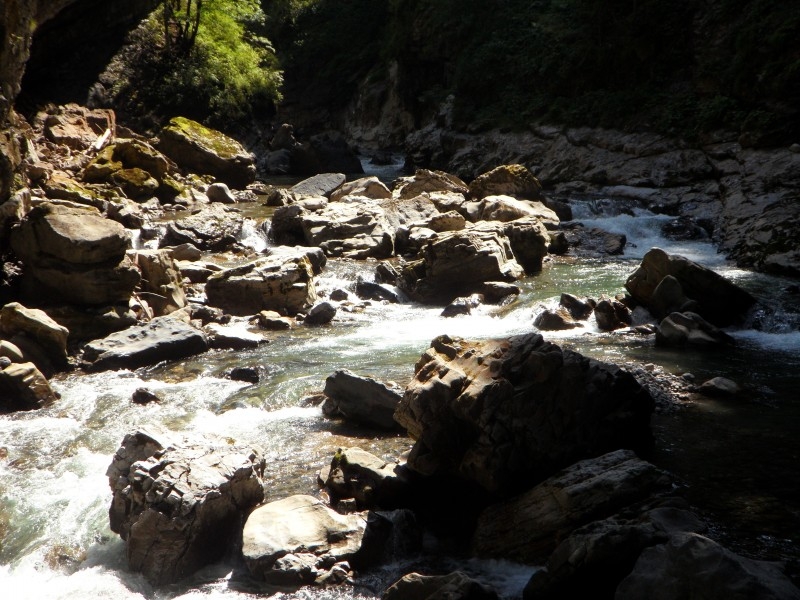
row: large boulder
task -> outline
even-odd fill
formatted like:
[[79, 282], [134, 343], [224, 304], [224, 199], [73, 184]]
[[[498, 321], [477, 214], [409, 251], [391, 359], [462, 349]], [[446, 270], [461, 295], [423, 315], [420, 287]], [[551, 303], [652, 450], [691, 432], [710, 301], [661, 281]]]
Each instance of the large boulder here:
[[215, 130], [206, 127], [185, 117], [175, 117], [160, 131], [158, 149], [181, 167], [192, 172], [214, 176], [218, 180], [236, 189], [242, 189], [255, 180], [256, 169], [253, 156], [237, 141]]
[[318, 196], [323, 196], [327, 197], [343, 185], [347, 177], [342, 173], [322, 173], [306, 179], [292, 186], [289, 191], [297, 197]]
[[524, 165], [518, 164], [500, 165], [492, 170], [479, 176], [469, 184], [470, 195], [474, 198], [479, 200], [494, 195], [505, 195], [520, 199], [533, 200], [543, 200], [542, 187], [539, 181]]
[[800, 591], [782, 572], [778, 564], [746, 558], [733, 553], [710, 539], [695, 533], [676, 533], [671, 536], [668, 542], [646, 549], [639, 558], [632, 572], [616, 589], [615, 600], [631, 600], [646, 597], [655, 600], [675, 600], [687, 598], [702, 598], [712, 600], [800, 600]]
[[314, 274], [311, 263], [305, 254], [298, 252], [293, 254], [269, 256], [249, 263], [213, 274], [206, 283], [206, 294], [210, 305], [221, 308], [234, 315], [245, 316], [256, 314], [263, 310], [273, 310], [283, 314], [294, 315], [311, 307], [314, 303], [317, 297], [313, 278]]
[[479, 218], [483, 220], [507, 222], [526, 217], [537, 218], [552, 229], [558, 227], [560, 221], [556, 213], [540, 202], [536, 201], [519, 200], [507, 195], [493, 195], [485, 197], [479, 204]]
[[503, 231], [508, 240], [514, 256], [517, 261], [524, 269], [527, 274], [535, 274], [541, 271], [543, 260], [547, 255], [551, 238], [542, 220], [536, 217], [523, 217], [507, 223], [503, 226]]
[[376, 176], [371, 176], [358, 179], [344, 183], [339, 187], [329, 194], [332, 202], [340, 201], [346, 196], [357, 196], [380, 200], [381, 199], [387, 199], [393, 197], [391, 192]]
[[133, 261], [142, 273], [142, 283], [139, 294], [144, 293], [145, 298], [156, 316], [163, 316], [186, 306], [187, 302], [180, 272], [169, 250], [137, 250], [133, 256]]
[[742, 321], [747, 312], [756, 302], [753, 296], [721, 275], [682, 256], [671, 255], [658, 248], [653, 248], [644, 255], [640, 267], [626, 280], [625, 287], [635, 300], [654, 311], [656, 317], [662, 318], [668, 314], [660, 311], [680, 308], [669, 305], [665, 305], [664, 301], [653, 303], [653, 295], [666, 276], [672, 276], [677, 282], [686, 300], [691, 299], [696, 303], [692, 310], [711, 323], [719, 327], [731, 325]]
[[415, 374], [394, 417], [416, 441], [408, 459], [409, 467], [426, 475], [455, 474], [491, 492], [506, 493], [521, 489], [580, 459], [619, 448], [648, 449], [652, 442], [649, 423], [654, 401], [630, 373], [613, 365], [602, 363], [547, 342], [539, 334], [527, 334], [500, 340], [473, 341], [439, 336], [415, 365]]
[[630, 450], [618, 450], [598, 457], [579, 461], [520, 495], [486, 508], [478, 519], [473, 538], [473, 550], [478, 556], [509, 559], [528, 564], [542, 564], [555, 549], [559, 541], [564, 539], [574, 530], [591, 522], [607, 518], [632, 504], [648, 499], [653, 495], [670, 487], [671, 479], [652, 464], [639, 458]]
[[198, 569], [220, 559], [233, 548], [247, 513], [264, 498], [263, 480], [265, 461], [253, 448], [231, 445], [223, 440], [167, 440], [139, 431], [125, 436], [106, 473], [113, 495], [109, 516], [111, 529], [127, 542], [126, 549], [130, 570], [142, 573], [154, 586], [172, 583], [188, 576]]
[[697, 314], [690, 312], [679, 313], [675, 312], [670, 314], [662, 320], [656, 332], [656, 343], [663, 346], [680, 347], [686, 346], [705, 347], [718, 347], [731, 346], [735, 344], [735, 339], [723, 331], [714, 326]]
[[45, 203], [34, 208], [18, 228], [12, 232], [11, 240], [12, 248], [25, 264], [25, 274], [28, 293], [38, 298], [48, 295], [62, 302], [91, 305], [111, 304], [122, 301], [127, 302], [140, 279], [140, 273], [125, 256], [128, 240], [123, 225], [102, 217], [95, 209], [68, 207], [50, 203]]
[[402, 392], [397, 387], [393, 387], [369, 377], [359, 376], [344, 368], [335, 372], [326, 379], [324, 393], [328, 399], [326, 413], [342, 415], [345, 419], [364, 424], [390, 430], [399, 428], [393, 417], [396, 409], [402, 398]]
[[312, 583], [334, 564], [351, 559], [360, 549], [366, 523], [364, 517], [358, 514], [344, 515], [337, 513], [312, 496], [295, 495], [260, 506], [249, 515], [244, 526], [242, 552], [247, 568], [255, 578], [275, 584], [297, 585]]
[[394, 231], [387, 219], [385, 211], [375, 200], [350, 197], [352, 201], [345, 203], [333, 203], [319, 210], [301, 215], [302, 227], [307, 245], [322, 247], [327, 256], [341, 256], [358, 259], [373, 258], [389, 258], [394, 252]]
[[166, 233], [160, 245], [165, 246], [179, 246], [183, 244], [191, 244], [201, 250], [220, 252], [229, 248], [241, 237], [243, 222], [241, 212], [234, 208], [218, 203], [213, 203], [194, 211], [188, 216], [167, 223]]
[[462, 180], [455, 176], [441, 171], [434, 171], [423, 169], [418, 169], [413, 176], [400, 178], [398, 179], [393, 192], [393, 197], [401, 199], [414, 198], [426, 192], [450, 192], [465, 195], [469, 192], [469, 188]]
[[515, 259], [508, 240], [499, 229], [474, 227], [469, 229], [441, 233], [432, 238], [420, 251], [418, 260], [407, 264], [399, 286], [413, 298], [422, 302], [447, 304], [455, 298], [478, 293], [486, 281], [514, 281], [524, 276], [524, 270]]
[[382, 459], [357, 447], [337, 450], [329, 465], [320, 470], [319, 482], [328, 492], [334, 506], [341, 500], [354, 499], [359, 509], [388, 508], [398, 506], [404, 496], [408, 494], [410, 489], [399, 465]]
[[132, 369], [157, 363], [166, 360], [176, 360], [204, 352], [210, 347], [207, 337], [203, 332], [179, 319], [168, 316], [154, 318], [149, 323], [132, 327], [112, 334], [102, 339], [93, 341], [83, 347], [83, 358], [88, 370], [95, 371], [122, 369]]
[[444, 575], [423, 575], [416, 573], [407, 574], [390, 586], [381, 597], [382, 600], [498, 600], [498, 595], [494, 590], [470, 577], [465, 573], [457, 571]]
[[22, 410], [34, 410], [49, 406], [58, 399], [58, 395], [51, 387], [46, 378], [32, 362], [5, 364], [11, 361], [4, 357], [0, 363], [0, 413]]

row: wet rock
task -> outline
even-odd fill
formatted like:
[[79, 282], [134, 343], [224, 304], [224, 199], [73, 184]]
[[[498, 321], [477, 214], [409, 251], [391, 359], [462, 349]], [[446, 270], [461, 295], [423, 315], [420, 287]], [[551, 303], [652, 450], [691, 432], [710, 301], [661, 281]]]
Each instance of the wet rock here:
[[259, 334], [249, 331], [245, 325], [240, 323], [235, 325], [225, 325], [217, 323], [210, 323], [203, 328], [208, 337], [210, 347], [218, 349], [233, 349], [238, 350], [254, 348], [268, 341], [266, 338]]
[[521, 292], [521, 288], [514, 284], [503, 282], [493, 282], [489, 281], [482, 284], [479, 289], [479, 293], [483, 298], [483, 302], [490, 304], [498, 304], [508, 299], [512, 296], [518, 296]]
[[147, 404], [154, 402], [162, 402], [161, 398], [156, 394], [149, 390], [145, 388], [137, 388], [134, 392], [131, 399], [133, 403], [142, 405]]
[[391, 303], [401, 303], [405, 300], [400, 291], [396, 287], [385, 284], [367, 281], [360, 277], [357, 280], [354, 291], [357, 296], [361, 299], [380, 301], [384, 300]]
[[596, 521], [575, 530], [557, 546], [546, 562], [545, 568], [536, 571], [524, 589], [523, 600], [554, 600], [558, 598], [599, 597], [611, 598], [620, 582], [629, 574], [642, 551], [649, 547], [665, 543], [672, 532], [702, 532], [706, 527], [695, 514], [679, 508], [665, 506], [630, 515], [631, 510], [625, 511], [626, 515], [615, 515], [607, 519]]
[[191, 243], [185, 243], [168, 248], [168, 250], [174, 260], [187, 261], [199, 261], [202, 257], [202, 251], [193, 244]]
[[596, 303], [592, 300], [582, 300], [571, 294], [566, 293], [562, 293], [560, 297], [559, 305], [567, 311], [574, 320], [585, 320], [591, 315], [594, 310]]
[[223, 134], [184, 117], [175, 117], [160, 131], [158, 149], [174, 161], [182, 168], [194, 173], [212, 175], [222, 182], [236, 189], [242, 189], [255, 180], [255, 169], [254, 158], [238, 142]]
[[226, 204], [234, 204], [238, 201], [227, 185], [223, 183], [217, 182], [217, 183], [210, 184], [206, 190], [206, 194], [210, 202], [216, 202]]
[[312, 583], [334, 564], [350, 559], [360, 547], [365, 527], [365, 519], [360, 515], [341, 515], [328, 508], [317, 499], [306, 495], [295, 495], [260, 506], [249, 515], [244, 526], [242, 552], [246, 566], [253, 577], [266, 582], [287, 585], [299, 585]]
[[67, 328], [60, 325], [41, 310], [27, 308], [16, 302], [4, 305], [0, 311], [0, 335], [7, 340], [14, 339], [17, 335], [22, 335], [39, 347], [49, 363], [63, 369], [67, 364], [67, 343], [69, 332]]
[[300, 256], [306, 257], [311, 265], [313, 274], [318, 275], [322, 272], [327, 263], [327, 258], [324, 252], [319, 248], [300, 246], [279, 246], [269, 248], [263, 253], [267, 256], [275, 258], [294, 258]]
[[124, 228], [118, 223], [104, 218], [92, 209], [72, 208], [46, 203], [34, 208], [20, 226], [11, 234], [11, 246], [26, 266], [23, 286], [28, 288], [27, 294], [39, 299], [45, 294], [62, 302], [86, 305], [98, 305], [127, 302], [140, 279], [139, 271], [126, 259], [127, 239]]
[[58, 395], [51, 387], [46, 378], [32, 362], [10, 363], [9, 359], [3, 356], [3, 363], [8, 362], [5, 366], [0, 365], [0, 412], [11, 412], [23, 410], [35, 410], [49, 406], [58, 399]]
[[230, 371], [229, 376], [231, 380], [245, 382], [255, 384], [259, 382], [261, 378], [261, 374], [259, 368], [249, 367], [235, 367]]
[[322, 301], [314, 305], [308, 312], [303, 322], [308, 325], [322, 325], [330, 323], [338, 312], [336, 306], [331, 303], [326, 301]]
[[460, 315], [467, 315], [471, 314], [472, 309], [480, 306], [483, 302], [483, 296], [479, 294], [474, 294], [470, 296], [457, 298], [445, 307], [441, 314], [444, 317], [454, 317]]
[[680, 283], [673, 275], [666, 275], [658, 284], [653, 291], [648, 307], [651, 313], [657, 318], [661, 318], [673, 312], [696, 312], [699, 307], [697, 302], [686, 296]]
[[550, 241], [550, 236], [542, 222], [537, 218], [525, 217], [506, 224], [503, 228], [503, 232], [507, 237], [516, 261], [524, 268], [526, 274], [535, 274], [540, 272], [544, 258], [547, 254]]
[[272, 310], [285, 314], [293, 315], [310, 308], [317, 298], [311, 263], [305, 255], [298, 254], [294, 256], [273, 256], [262, 258], [247, 264], [222, 271], [211, 276], [208, 280], [205, 291], [210, 305], [219, 307], [232, 314], [239, 316], [253, 315], [263, 310]]
[[134, 369], [167, 360], [174, 360], [205, 352], [210, 347], [205, 333], [178, 319], [167, 316], [156, 318], [146, 324], [132, 327], [86, 344], [83, 349], [83, 359], [87, 364], [87, 370], [94, 371], [125, 369]]
[[267, 330], [287, 330], [291, 329], [293, 322], [291, 319], [281, 316], [278, 312], [265, 310], [259, 312], [257, 316], [259, 326]]
[[731, 336], [714, 326], [699, 315], [691, 312], [680, 313], [674, 312], [662, 320], [656, 333], [656, 343], [665, 346], [681, 347], [686, 345], [701, 347], [721, 347], [735, 345], [735, 340]]
[[321, 485], [326, 489], [331, 499], [331, 504], [335, 507], [341, 500], [354, 499], [359, 510], [381, 508], [391, 508], [402, 505], [403, 500], [410, 491], [407, 481], [399, 465], [384, 460], [357, 447], [338, 450], [332, 459], [330, 465], [322, 469], [319, 476]]
[[223, 251], [234, 245], [241, 236], [243, 219], [239, 210], [215, 203], [194, 211], [191, 215], [172, 221], [167, 224], [165, 236], [160, 245], [165, 246], [177, 246], [185, 244], [190, 244], [203, 251]]
[[367, 523], [359, 552], [350, 561], [354, 567], [359, 570], [382, 565], [395, 564], [400, 561], [418, 558], [423, 550], [423, 529], [414, 512], [407, 509], [399, 509], [390, 511], [371, 510], [367, 515]]
[[133, 263], [138, 267], [142, 275], [142, 282], [139, 293], [144, 295], [155, 316], [161, 316], [169, 314], [187, 305], [181, 274], [170, 252], [163, 250], [139, 250], [132, 254]]
[[113, 493], [109, 514], [111, 529], [125, 540], [129, 568], [135, 572], [141, 572], [152, 585], [163, 585], [181, 580], [202, 567], [221, 559], [233, 547], [246, 514], [264, 498], [263, 479], [265, 460], [252, 448], [228, 444], [223, 440], [168, 440], [139, 431], [125, 436], [106, 473]]
[[636, 301], [650, 308], [654, 291], [666, 276], [671, 275], [677, 280], [685, 296], [697, 303], [696, 313], [711, 323], [719, 327], [731, 325], [741, 321], [749, 309], [755, 304], [756, 300], [747, 292], [717, 273], [681, 256], [668, 254], [659, 248], [653, 248], [644, 255], [640, 266], [626, 281], [625, 288]]
[[640, 459], [630, 450], [618, 450], [598, 457], [577, 462], [526, 492], [509, 500], [489, 506], [479, 517], [473, 539], [473, 549], [478, 556], [509, 559], [529, 564], [540, 564], [554, 551], [558, 541], [566, 538], [572, 531], [590, 522], [606, 518], [633, 504], [647, 499], [671, 486], [671, 479], [653, 465]]
[[289, 192], [295, 195], [295, 197], [316, 196], [321, 196], [328, 197], [345, 183], [347, 177], [342, 173], [324, 173], [315, 175], [296, 184], [289, 189]]
[[671, 536], [668, 542], [644, 550], [631, 573], [618, 587], [615, 596], [616, 600], [625, 600], [653, 596], [653, 591], [657, 590], [656, 597], [661, 600], [676, 600], [701, 594], [712, 600], [748, 599], [793, 600], [800, 598], [800, 591], [782, 572], [779, 564], [749, 559], [735, 554], [709, 539], [694, 533], [676, 533]]
[[563, 231], [558, 231], [550, 233], [550, 243], [548, 246], [548, 252], [557, 255], [565, 255], [569, 250], [570, 244], [566, 235]]
[[711, 397], [729, 397], [737, 395], [740, 391], [740, 387], [736, 382], [724, 377], [715, 377], [702, 383], [697, 391], [703, 395]]
[[456, 571], [447, 575], [423, 575], [416, 573], [411, 573], [404, 576], [387, 589], [382, 596], [382, 600], [498, 600], [498, 595], [494, 590], [471, 578], [463, 572]]
[[621, 447], [647, 449], [652, 443], [649, 421], [653, 408], [653, 400], [630, 373], [615, 366], [599, 362], [547, 342], [537, 333], [504, 339], [476, 342], [445, 336], [437, 337], [415, 366], [415, 375], [395, 413], [395, 418], [416, 441], [408, 459], [408, 467], [425, 475], [454, 474], [491, 492], [509, 492], [541, 479], [576, 460]]
[[613, 233], [597, 228], [587, 228], [578, 223], [563, 228], [562, 232], [566, 239], [566, 243], [572, 254], [579, 256], [599, 257], [606, 256], [614, 256], [623, 254], [627, 239], [625, 235]]
[[420, 251], [419, 262], [408, 263], [404, 268], [400, 287], [414, 299], [427, 303], [449, 303], [453, 298], [476, 293], [485, 281], [513, 281], [522, 277], [524, 271], [515, 259], [507, 238], [499, 230], [473, 228], [460, 231], [440, 233]]
[[348, 370], [338, 370], [326, 379], [324, 393], [331, 401], [334, 408], [328, 409], [328, 413], [339, 414], [348, 420], [384, 429], [393, 430], [399, 429], [394, 419], [394, 413], [402, 397], [402, 392], [398, 389], [369, 377], [360, 376]]
[[474, 198], [480, 199], [495, 195], [505, 195], [520, 199], [539, 200], [543, 199], [541, 184], [531, 171], [521, 164], [510, 164], [499, 166], [492, 170], [479, 176], [469, 184], [470, 195]]
[[548, 331], [567, 330], [582, 327], [582, 324], [575, 321], [568, 311], [560, 307], [554, 311], [547, 309], [541, 312], [534, 320], [534, 326], [543, 331]]
[[619, 301], [615, 299], [601, 299], [596, 305], [594, 310], [595, 318], [598, 328], [602, 331], [610, 331], [622, 328], [627, 327], [632, 323], [632, 314], [629, 308]]

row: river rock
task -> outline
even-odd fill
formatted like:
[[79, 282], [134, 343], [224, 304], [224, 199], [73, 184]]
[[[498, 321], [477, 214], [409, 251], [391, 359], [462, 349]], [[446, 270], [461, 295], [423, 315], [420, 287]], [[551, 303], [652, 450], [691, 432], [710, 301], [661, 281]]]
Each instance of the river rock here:
[[161, 130], [157, 148], [181, 167], [195, 173], [214, 176], [220, 181], [236, 189], [242, 189], [255, 180], [256, 169], [253, 156], [249, 153], [236, 141], [218, 131], [213, 130], [184, 117], [175, 117]]
[[188, 243], [204, 251], [213, 251], [218, 252], [230, 248], [241, 236], [243, 220], [241, 213], [236, 209], [218, 203], [214, 203], [193, 211], [191, 215], [167, 223], [166, 233], [160, 245], [165, 246], [178, 246]]
[[632, 314], [630, 309], [623, 303], [615, 299], [609, 299], [605, 298], [597, 302], [594, 310], [595, 318], [598, 328], [602, 331], [611, 331], [630, 326], [632, 322]]
[[305, 316], [304, 323], [308, 325], [322, 325], [330, 323], [337, 313], [337, 309], [335, 305], [327, 301], [317, 302], [314, 306], [313, 305]]
[[136, 315], [130, 306], [130, 302], [123, 304], [118, 304], [103, 306], [83, 306], [65, 305], [48, 307], [47, 311], [50, 316], [69, 330], [69, 343], [78, 343], [105, 337], [111, 333], [123, 330], [135, 324], [137, 320]]
[[656, 343], [660, 345], [679, 347], [685, 346], [710, 347], [730, 346], [735, 344], [734, 338], [711, 324], [698, 314], [690, 312], [679, 313], [674, 312], [662, 320], [656, 332]]
[[356, 569], [366, 570], [376, 566], [396, 564], [402, 561], [416, 560], [423, 551], [423, 541], [424, 531], [414, 512], [408, 509], [397, 509], [392, 511], [381, 510], [370, 510], [367, 514], [367, 523], [359, 552], [350, 561]]
[[421, 250], [418, 260], [407, 264], [404, 268], [400, 286], [413, 299], [427, 303], [448, 303], [457, 297], [478, 293], [481, 285], [488, 281], [513, 281], [524, 276], [524, 270], [515, 259], [508, 240], [498, 228], [474, 228], [438, 234]]
[[574, 320], [585, 320], [591, 315], [597, 303], [592, 300], [582, 300], [572, 294], [562, 293], [560, 297], [559, 306], [564, 308]]
[[319, 275], [323, 270], [327, 263], [327, 258], [324, 252], [319, 248], [300, 246], [273, 246], [264, 251], [264, 255], [275, 258], [295, 258], [299, 256], [303, 256], [307, 258], [311, 266], [314, 275]]
[[484, 198], [480, 204], [480, 219], [485, 220], [507, 222], [526, 217], [534, 217], [552, 229], [558, 228], [560, 221], [556, 213], [546, 207], [542, 203], [516, 199], [506, 195], [492, 195]]
[[518, 496], [486, 508], [479, 517], [473, 538], [473, 550], [478, 556], [509, 559], [528, 564], [541, 564], [554, 551], [557, 544], [577, 528], [591, 522], [609, 517], [626, 507], [649, 498], [654, 494], [668, 488], [671, 484], [670, 478], [650, 463], [640, 459], [631, 450], [618, 450], [595, 458], [587, 459], [574, 464]]
[[615, 366], [599, 362], [545, 341], [540, 334], [526, 334], [505, 339], [476, 342], [445, 336], [438, 337], [416, 364], [414, 377], [407, 387], [402, 401], [395, 412], [395, 418], [416, 441], [408, 459], [408, 467], [425, 475], [454, 474], [491, 492], [508, 493], [540, 480], [576, 460], [621, 447], [647, 449], [652, 443], [649, 421], [654, 401], [630, 373]]
[[[615, 256], [623, 254], [628, 239], [624, 234], [612, 233], [596, 227], [587, 228], [580, 223], [572, 223], [562, 229], [566, 245], [573, 255], [591, 257]], [[564, 255], [565, 251], [555, 253]]]
[[401, 467], [397, 464], [386, 461], [357, 447], [337, 450], [329, 465], [320, 471], [319, 479], [321, 484], [328, 492], [334, 507], [342, 500], [354, 499], [358, 509], [392, 508], [401, 505], [404, 496], [408, 494], [410, 489]]
[[550, 241], [550, 236], [543, 223], [540, 219], [533, 217], [523, 217], [507, 223], [503, 226], [502, 231], [508, 240], [514, 256], [517, 261], [524, 269], [526, 274], [530, 275], [540, 273], [544, 258], [547, 254]]
[[575, 321], [567, 310], [560, 307], [553, 311], [547, 309], [541, 312], [534, 320], [534, 326], [543, 331], [550, 331], [567, 330], [582, 327], [582, 324]]
[[265, 337], [259, 334], [249, 331], [246, 325], [241, 323], [224, 325], [219, 323], [209, 323], [203, 328], [208, 337], [210, 347], [218, 349], [233, 349], [238, 350], [254, 348], [268, 341]]
[[383, 283], [378, 283], [365, 280], [360, 276], [357, 279], [354, 290], [355, 294], [361, 299], [365, 299], [379, 301], [386, 301], [392, 303], [403, 303], [406, 299], [402, 293], [394, 286]]
[[12, 248], [25, 264], [25, 275], [29, 292], [39, 298], [47, 294], [61, 302], [91, 305], [111, 304], [120, 301], [127, 302], [140, 279], [140, 273], [125, 256], [128, 240], [122, 225], [99, 215], [96, 210], [61, 206], [51, 203], [45, 203], [33, 208], [19, 228], [13, 231], [11, 237]]
[[402, 393], [397, 387], [382, 383], [372, 378], [357, 375], [348, 370], [344, 369], [335, 372], [325, 380], [324, 395], [331, 400], [327, 409], [328, 414], [338, 414], [349, 420], [363, 424], [390, 430], [394, 430], [398, 428], [393, 415], [402, 397]]
[[46, 378], [33, 363], [29, 362], [0, 365], [0, 413], [24, 410], [35, 410], [49, 406], [58, 399], [58, 395], [51, 387]]
[[393, 196], [400, 199], [414, 198], [426, 192], [447, 192], [459, 194], [466, 196], [469, 192], [469, 188], [462, 180], [455, 176], [441, 171], [433, 171], [425, 169], [418, 169], [412, 177], [402, 177], [398, 179], [392, 192]]
[[558, 545], [547, 561], [545, 567], [536, 571], [524, 589], [523, 600], [554, 600], [561, 598], [612, 597], [618, 585], [630, 572], [643, 549], [668, 541], [670, 533], [687, 531], [701, 532], [706, 528], [701, 520], [691, 512], [676, 507], [664, 506], [644, 511], [639, 514], [615, 515], [606, 519], [595, 521], [575, 530]]
[[345, 196], [356, 196], [369, 198], [378, 200], [392, 198], [392, 193], [385, 184], [380, 181], [377, 177], [371, 176], [344, 183], [339, 187], [330, 193], [330, 200], [333, 202], [341, 201]]
[[281, 316], [277, 311], [262, 310], [257, 315], [259, 327], [268, 330], [290, 330], [294, 322], [291, 319]]
[[314, 196], [319, 196], [330, 197], [333, 192], [341, 187], [346, 182], [346, 176], [342, 173], [324, 173], [315, 175], [292, 186], [289, 191], [297, 197]]
[[238, 201], [229, 188], [225, 183], [215, 182], [207, 187], [206, 192], [205, 192], [210, 202], [216, 202], [224, 204], [234, 204]]
[[698, 392], [706, 396], [713, 397], [729, 397], [734, 396], [740, 392], [740, 387], [735, 381], [722, 377], [715, 377], [702, 383], [698, 388]]
[[504, 195], [519, 199], [534, 200], [543, 200], [542, 187], [538, 179], [524, 165], [518, 164], [500, 165], [486, 173], [480, 175], [470, 183], [469, 188], [470, 195], [474, 198], [479, 200], [491, 196]]
[[796, 600], [800, 598], [800, 591], [782, 572], [779, 564], [750, 559], [737, 555], [709, 539], [696, 533], [676, 533], [671, 536], [668, 542], [644, 550], [629, 576], [622, 581], [615, 594], [615, 600], [631, 600], [646, 597], [656, 600], [675, 600], [700, 596], [713, 600]]
[[[644, 255], [640, 267], [626, 280], [625, 287], [634, 299], [650, 309], [658, 310], [659, 306], [653, 307], [652, 300], [654, 292], [665, 277], [671, 275], [677, 280], [686, 298], [698, 303], [695, 312], [714, 325], [722, 327], [741, 322], [747, 312], [756, 302], [755, 298], [747, 292], [717, 273], [681, 256], [668, 254], [659, 248], [653, 248]], [[656, 314], [657, 318], [667, 315]]]
[[67, 342], [69, 335], [69, 330], [56, 322], [43, 311], [38, 309], [29, 309], [16, 302], [4, 305], [0, 311], [0, 335], [6, 339], [12, 339], [18, 335], [23, 335], [37, 345], [46, 356], [49, 362], [58, 367], [64, 368], [67, 364]]
[[381, 597], [381, 600], [498, 600], [498, 595], [494, 590], [459, 571], [456, 571], [446, 575], [424, 575], [416, 573], [407, 574], [390, 586]]
[[263, 480], [265, 461], [253, 448], [231, 445], [222, 440], [164, 440], [140, 431], [125, 436], [106, 473], [113, 495], [109, 516], [111, 528], [127, 542], [126, 551], [130, 570], [142, 573], [152, 585], [162, 585], [183, 579], [202, 567], [222, 558], [235, 542], [246, 514], [264, 498]]
[[163, 249], [159, 250], [138, 250], [133, 253], [133, 261], [143, 275], [139, 293], [144, 295], [155, 316], [163, 316], [186, 306], [187, 302], [182, 281], [182, 274], [168, 250]]
[[146, 324], [132, 327], [86, 344], [83, 349], [83, 359], [87, 364], [87, 369], [93, 371], [124, 369], [134, 369], [167, 360], [174, 360], [205, 352], [209, 347], [208, 339], [203, 332], [190, 325], [170, 316], [155, 318]]
[[282, 314], [294, 315], [307, 309], [313, 305], [317, 297], [313, 276], [312, 266], [307, 256], [301, 253], [290, 255], [278, 255], [261, 258], [241, 266], [227, 269], [213, 275], [208, 279], [205, 289], [209, 304], [221, 308], [234, 315], [245, 316], [256, 314], [263, 310], [274, 310]]
[[455, 299], [443, 309], [441, 316], [446, 317], [453, 317], [461, 315], [471, 315], [472, 309], [476, 308], [482, 304], [485, 298], [480, 294], [472, 294], [471, 296], [465, 297], [460, 297]]
[[305, 213], [300, 216], [306, 244], [322, 248], [327, 256], [341, 256], [350, 258], [363, 259], [370, 257], [386, 258], [394, 254], [394, 231], [383, 208], [374, 200], [351, 197], [353, 201], [346, 203], [336, 203], [317, 211]]
[[314, 497], [305, 495], [295, 495], [260, 506], [249, 515], [244, 526], [242, 552], [245, 564], [253, 577], [271, 583], [290, 585], [312, 583], [335, 563], [348, 560], [359, 550], [366, 523], [364, 517], [358, 514], [344, 515], [336, 513]]

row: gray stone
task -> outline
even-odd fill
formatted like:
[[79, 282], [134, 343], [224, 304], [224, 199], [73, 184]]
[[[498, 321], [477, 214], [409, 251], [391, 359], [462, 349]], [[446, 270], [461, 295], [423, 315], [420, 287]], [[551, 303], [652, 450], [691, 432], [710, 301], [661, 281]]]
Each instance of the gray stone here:
[[337, 309], [335, 305], [330, 302], [323, 301], [315, 304], [309, 311], [304, 319], [304, 323], [308, 325], [322, 325], [330, 323], [337, 313]]
[[346, 182], [346, 176], [342, 173], [324, 173], [315, 175], [292, 186], [289, 191], [297, 197], [312, 196], [323, 196], [328, 197], [336, 190]]
[[348, 370], [338, 370], [326, 379], [324, 393], [329, 398], [333, 400], [335, 407], [335, 412], [348, 420], [385, 429], [393, 430], [399, 428], [394, 419], [394, 413], [402, 397], [402, 393], [399, 389], [380, 382], [372, 378], [357, 375]]

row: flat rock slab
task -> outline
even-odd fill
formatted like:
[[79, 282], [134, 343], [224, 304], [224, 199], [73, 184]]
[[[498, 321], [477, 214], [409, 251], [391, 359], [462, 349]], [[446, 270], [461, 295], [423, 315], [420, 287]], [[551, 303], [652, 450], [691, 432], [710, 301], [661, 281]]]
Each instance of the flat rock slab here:
[[291, 187], [289, 191], [299, 197], [312, 196], [328, 196], [345, 182], [346, 176], [341, 173], [322, 173], [304, 180]]
[[205, 352], [210, 347], [207, 337], [203, 332], [188, 324], [175, 318], [167, 317], [159, 317], [144, 325], [136, 326], [111, 334], [105, 338], [88, 343], [84, 348], [83, 359], [88, 363], [88, 370], [98, 371], [128, 368], [132, 369], [157, 363], [166, 360], [174, 360]]

